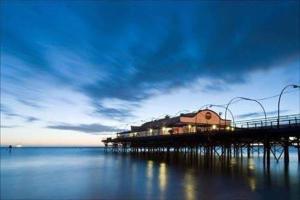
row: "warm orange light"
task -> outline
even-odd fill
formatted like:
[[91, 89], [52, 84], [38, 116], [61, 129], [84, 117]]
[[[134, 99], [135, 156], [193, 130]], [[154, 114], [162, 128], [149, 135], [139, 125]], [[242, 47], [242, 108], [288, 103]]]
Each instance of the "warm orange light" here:
[[165, 134], [166, 128], [164, 127], [162, 127], [162, 134]]

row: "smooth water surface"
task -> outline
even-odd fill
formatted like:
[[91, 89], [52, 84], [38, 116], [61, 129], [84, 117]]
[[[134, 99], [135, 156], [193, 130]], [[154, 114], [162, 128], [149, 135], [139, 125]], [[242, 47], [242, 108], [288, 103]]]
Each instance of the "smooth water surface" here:
[[271, 161], [271, 167], [269, 171], [264, 168], [261, 157], [254, 154], [253, 158], [232, 158], [221, 162], [218, 157], [209, 163], [201, 157], [181, 154], [177, 155], [173, 154], [160, 156], [117, 154], [109, 152], [105, 153], [102, 148], [17, 148], [10, 150], [1, 148], [1, 199], [35, 199], [39, 200], [48, 199], [300, 199], [300, 168], [297, 161], [296, 152], [292, 153], [289, 167], [284, 167], [282, 160], [278, 163]]

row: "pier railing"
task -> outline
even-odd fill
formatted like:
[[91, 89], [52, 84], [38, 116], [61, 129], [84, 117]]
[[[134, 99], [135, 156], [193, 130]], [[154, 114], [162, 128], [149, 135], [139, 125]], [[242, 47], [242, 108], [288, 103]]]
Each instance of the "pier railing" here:
[[289, 115], [281, 116], [278, 125], [278, 118], [276, 117], [270, 117], [266, 119], [264, 118], [255, 119], [247, 120], [237, 121], [233, 124], [230, 126], [237, 128], [246, 128], [250, 129], [257, 128], [283, 128], [289, 126], [299, 126], [300, 124], [300, 114], [295, 114], [293, 115]]

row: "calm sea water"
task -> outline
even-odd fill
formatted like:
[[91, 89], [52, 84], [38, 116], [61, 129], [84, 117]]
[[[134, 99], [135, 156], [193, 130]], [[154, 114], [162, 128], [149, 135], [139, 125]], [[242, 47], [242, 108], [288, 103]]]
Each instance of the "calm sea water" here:
[[284, 168], [283, 162], [271, 161], [271, 168], [269, 172], [263, 167], [262, 158], [256, 156], [250, 159], [233, 159], [222, 162], [216, 158], [213, 162], [207, 162], [200, 157], [192, 157], [188, 155], [166, 155], [158, 157], [146, 155], [130, 155], [106, 153], [100, 148], [16, 148], [11, 151], [1, 148], [1, 199], [35, 199], [39, 200], [48, 199], [300, 199], [300, 169], [295, 152], [291, 154], [291, 161], [288, 168]]

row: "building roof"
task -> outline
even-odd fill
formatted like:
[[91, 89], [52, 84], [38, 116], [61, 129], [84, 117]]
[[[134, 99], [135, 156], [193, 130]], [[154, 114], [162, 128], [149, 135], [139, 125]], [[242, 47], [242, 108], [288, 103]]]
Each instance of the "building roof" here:
[[166, 116], [165, 118], [160, 119], [152, 121], [147, 122], [143, 124], [140, 126], [131, 126], [131, 129], [132, 130], [119, 133], [117, 134], [126, 134], [131, 132], [135, 132], [146, 131], [150, 129], [158, 129], [162, 127], [176, 127], [182, 126], [188, 124], [184, 122], [181, 122], [180, 117], [187, 117], [192, 118], [196, 116], [199, 112], [208, 111], [215, 113], [220, 119], [221, 119], [219, 115], [215, 112], [211, 110], [207, 109], [203, 109], [205, 110], [199, 110], [198, 112], [184, 113], [180, 114], [179, 116], [173, 117]]
[[181, 125], [179, 124], [180, 122], [180, 116], [174, 117], [170, 117], [166, 116], [165, 118], [144, 123], [145, 124], [143, 124], [139, 127], [144, 130], [147, 130], [151, 128], [155, 129], [156, 128], [172, 126]]
[[[193, 116], [197, 115], [198, 112], [194, 112], [190, 113], [181, 113], [180, 116], [183, 117], [195, 117]], [[199, 112], [201, 111], [203, 110], [199, 110]]]
[[140, 126], [131, 126], [131, 131], [126, 131], [118, 133], [119, 134], [126, 134], [131, 132], [135, 132], [146, 131], [150, 129], [158, 129], [162, 127], [180, 126], [183, 125], [180, 121], [180, 116], [172, 117], [170, 117], [166, 116], [166, 117], [161, 119], [150, 121], [145, 123]]

